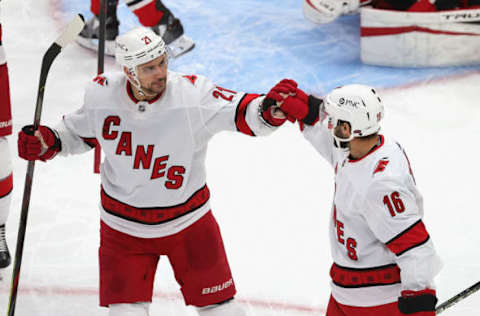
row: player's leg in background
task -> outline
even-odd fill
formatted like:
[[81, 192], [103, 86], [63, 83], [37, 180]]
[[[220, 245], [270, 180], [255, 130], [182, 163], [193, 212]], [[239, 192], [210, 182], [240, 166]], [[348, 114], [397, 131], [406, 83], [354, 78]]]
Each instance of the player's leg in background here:
[[10, 254], [7, 246], [5, 232], [5, 225], [8, 217], [10, 206], [13, 187], [13, 171], [7, 136], [12, 133], [12, 122], [10, 98], [8, 68], [6, 62], [5, 53], [2, 44], [2, 29], [0, 23], [0, 268], [5, 268], [11, 263]]
[[[161, 36], [168, 46], [172, 57], [177, 57], [193, 49], [195, 44], [188, 36], [184, 35], [183, 25], [160, 0], [125, 0], [126, 6], [136, 15], [143, 26], [150, 27]], [[91, 0], [91, 4], [90, 9], [94, 16], [88, 20], [84, 28], [78, 37], [77, 42], [84, 47], [95, 50], [98, 50], [100, 4], [100, 0]], [[118, 0], [107, 0], [105, 43], [105, 55], [115, 56], [115, 39], [119, 32], [119, 21], [117, 17], [117, 12]]]
[[[100, 21], [99, 22], [100, 10], [100, 0], [91, 0], [91, 4], [90, 9], [94, 16], [88, 20], [84, 28], [77, 38], [77, 42], [84, 47], [95, 50], [98, 50], [99, 27]], [[105, 22], [106, 26], [105, 33], [105, 54], [112, 56], [114, 56], [115, 50], [115, 39], [119, 33], [119, 22], [117, 18], [117, 10], [118, 0], [105, 0], [107, 3], [106, 18]]]
[[189, 51], [194, 48], [194, 42], [189, 37], [185, 36], [183, 26], [180, 19], [176, 18], [170, 10], [159, 0], [124, 0], [130, 10], [138, 17], [139, 21], [143, 26], [150, 27], [159, 35], [160, 35], [169, 47], [173, 57], [177, 57]]

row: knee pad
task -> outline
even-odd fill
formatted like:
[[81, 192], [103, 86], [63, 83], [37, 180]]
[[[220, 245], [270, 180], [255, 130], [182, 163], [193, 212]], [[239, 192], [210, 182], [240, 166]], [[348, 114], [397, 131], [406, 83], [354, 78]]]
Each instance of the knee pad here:
[[197, 307], [197, 312], [199, 316], [226, 316], [224, 315], [233, 316], [247, 316], [248, 314], [246, 309], [237, 302], [232, 299], [223, 303], [211, 305], [203, 307]]
[[109, 307], [109, 316], [149, 316], [149, 309], [150, 303], [146, 302], [137, 302], [139, 303], [117, 304], [110, 304]]

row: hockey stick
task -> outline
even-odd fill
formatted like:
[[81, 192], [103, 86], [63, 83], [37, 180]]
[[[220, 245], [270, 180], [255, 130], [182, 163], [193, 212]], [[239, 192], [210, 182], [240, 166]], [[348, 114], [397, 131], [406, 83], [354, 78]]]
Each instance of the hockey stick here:
[[[53, 44], [48, 49], [44, 55], [42, 61], [41, 68], [34, 119], [33, 130], [37, 130], [40, 123], [43, 99], [46, 81], [49, 70], [54, 60], [64, 47], [73, 41], [84, 27], [84, 20], [82, 15], [78, 14], [72, 20]], [[28, 163], [25, 182], [20, 221], [17, 238], [16, 251], [14, 261], [8, 312], [8, 316], [13, 316], [15, 312], [15, 308], [20, 272], [27, 221], [34, 169], [35, 165], [35, 161], [29, 161]]]
[[[107, 8], [107, 0], [100, 0], [99, 28], [99, 40], [98, 47], [97, 70], [97, 75], [104, 73], [104, 67], [105, 45], [106, 22]], [[101, 148], [99, 143], [97, 142], [94, 149], [94, 173], [97, 174], [101, 171], [99, 169], [101, 160]]]
[[436, 308], [436, 313], [437, 315], [444, 311], [446, 309], [454, 305], [472, 294], [479, 290], [480, 290], [480, 281], [473, 285], [454, 296], [449, 299], [441, 304]]
[[100, 0], [99, 26], [99, 37], [98, 50], [97, 71], [98, 76], [104, 72], [105, 39], [106, 27], [106, 16], [107, 4], [107, 0]]

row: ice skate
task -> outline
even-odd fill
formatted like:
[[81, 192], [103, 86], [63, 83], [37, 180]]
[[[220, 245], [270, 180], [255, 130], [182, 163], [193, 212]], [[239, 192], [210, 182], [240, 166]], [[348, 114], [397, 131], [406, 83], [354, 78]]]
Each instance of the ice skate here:
[[193, 49], [195, 45], [192, 39], [185, 35], [184, 34], [183, 27], [179, 19], [170, 16], [168, 24], [163, 24], [161, 23], [153, 27], [152, 26], [152, 30], [159, 35], [160, 35], [167, 45], [171, 54], [174, 58], [178, 57], [188, 52]]
[[10, 265], [11, 261], [10, 253], [7, 245], [5, 231], [5, 224], [0, 226], [0, 269], [6, 268]]
[[[84, 28], [77, 38], [77, 43], [86, 48], [96, 51], [98, 51], [99, 25], [100, 25], [99, 20], [97, 16], [93, 16], [86, 24]], [[107, 17], [106, 21], [105, 42], [105, 54], [111, 56], [115, 56], [115, 39], [119, 32], [119, 22], [116, 18], [112, 17]]]

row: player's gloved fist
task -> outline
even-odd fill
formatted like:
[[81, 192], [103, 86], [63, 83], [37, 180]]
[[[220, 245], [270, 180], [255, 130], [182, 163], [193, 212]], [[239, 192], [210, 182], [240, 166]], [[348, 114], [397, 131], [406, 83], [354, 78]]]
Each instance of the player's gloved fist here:
[[287, 97], [281, 105], [280, 108], [288, 117], [292, 117], [299, 121], [301, 124], [314, 125], [318, 121], [319, 117], [319, 112], [320, 106], [324, 101], [311, 95], [310, 96], [300, 89], [297, 88], [294, 96]]
[[261, 115], [264, 120], [269, 124], [274, 126], [278, 126], [284, 123], [287, 118], [293, 122], [295, 119], [292, 117], [285, 117], [283, 113], [278, 110], [279, 105], [290, 95], [294, 95], [296, 91], [297, 87], [297, 83], [295, 81], [288, 79], [283, 79], [272, 88], [267, 94], [262, 104], [262, 110]]
[[61, 143], [55, 132], [47, 126], [39, 126], [35, 132], [33, 129], [33, 125], [27, 125], [22, 128], [18, 135], [18, 152], [20, 157], [27, 160], [38, 160], [45, 161], [53, 158], [61, 149]]
[[398, 307], [401, 313], [402, 314], [416, 316], [435, 316], [435, 308], [437, 301], [436, 293], [435, 290], [429, 289], [425, 289], [420, 291], [414, 291], [408, 290], [400, 292], [402, 296], [398, 298]]
[[297, 89], [297, 84], [294, 80], [288, 79], [283, 79], [278, 83], [267, 93], [266, 98], [267, 99], [272, 99], [278, 102], [281, 102], [286, 97], [295, 93]]
[[284, 114], [285, 113], [289, 119], [293, 122], [296, 120], [302, 121], [304, 119], [308, 112], [308, 104], [303, 102], [297, 98], [292, 96], [288, 96], [282, 103], [280, 107], [280, 108]]

